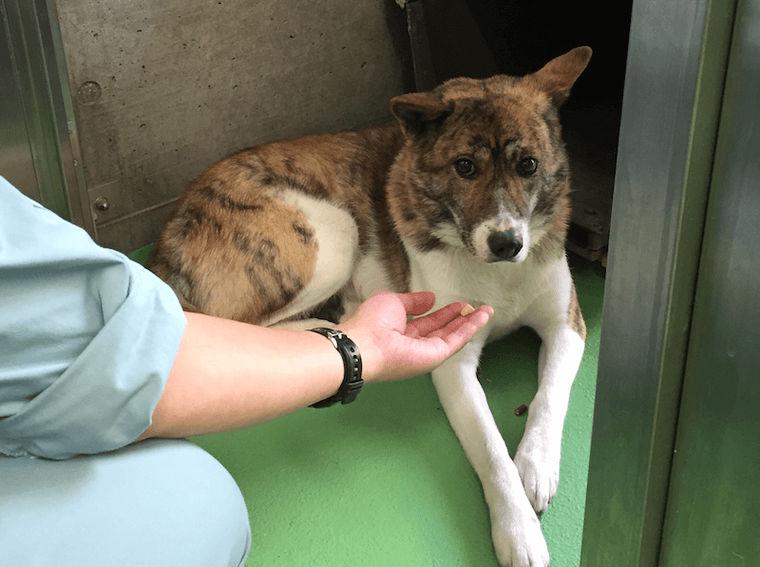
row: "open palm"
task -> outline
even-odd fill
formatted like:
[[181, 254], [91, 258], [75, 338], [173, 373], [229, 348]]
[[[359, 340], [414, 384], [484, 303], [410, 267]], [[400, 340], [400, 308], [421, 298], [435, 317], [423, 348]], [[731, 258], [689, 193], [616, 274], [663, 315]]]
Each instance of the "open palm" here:
[[465, 345], [488, 321], [494, 310], [489, 306], [482, 306], [474, 310], [468, 304], [460, 302], [453, 303], [424, 316], [409, 321], [409, 316], [421, 315], [431, 309], [435, 302], [435, 295], [431, 292], [419, 292], [403, 294], [384, 292], [373, 296], [360, 305], [355, 314], [340, 327], [356, 341], [362, 353], [365, 375], [369, 379], [389, 380], [429, 372]]

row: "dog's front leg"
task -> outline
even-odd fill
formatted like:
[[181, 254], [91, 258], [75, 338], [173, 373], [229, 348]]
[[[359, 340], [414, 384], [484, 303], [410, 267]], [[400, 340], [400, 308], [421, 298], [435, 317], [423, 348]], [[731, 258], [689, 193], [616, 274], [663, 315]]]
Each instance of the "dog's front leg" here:
[[536, 394], [530, 405], [525, 431], [515, 457], [515, 463], [518, 469], [528, 497], [537, 513], [545, 510], [556, 492], [559, 479], [561, 444], [564, 421], [569, 401], [571, 387], [580, 364], [584, 348], [584, 340], [579, 332], [571, 327], [567, 322], [559, 322], [553, 325], [535, 327], [542, 339], [539, 360], [539, 386]]
[[485, 337], [480, 336], [475, 338], [458, 353], [433, 372], [433, 381], [446, 414], [470, 461], [481, 481], [490, 512], [493, 543], [499, 563], [504, 566], [521, 567], [542, 567], [548, 565], [549, 559], [547, 548], [538, 519], [527, 498], [516, 466], [510, 459], [506, 445], [495, 423], [476, 373], [478, 362]]

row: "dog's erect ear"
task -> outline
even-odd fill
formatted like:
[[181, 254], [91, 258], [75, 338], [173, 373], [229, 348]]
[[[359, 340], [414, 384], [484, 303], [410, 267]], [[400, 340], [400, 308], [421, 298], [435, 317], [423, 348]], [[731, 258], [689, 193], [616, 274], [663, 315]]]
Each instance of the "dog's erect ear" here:
[[390, 103], [391, 111], [398, 120], [407, 136], [414, 136], [423, 132], [429, 126], [442, 121], [454, 111], [453, 104], [442, 101], [439, 95], [433, 92], [422, 92], [405, 94], [392, 98]]
[[543, 90], [549, 94], [556, 105], [560, 106], [567, 98], [573, 85], [586, 67], [592, 55], [592, 50], [587, 45], [573, 49], [564, 54], [553, 59], [538, 71], [528, 76]]

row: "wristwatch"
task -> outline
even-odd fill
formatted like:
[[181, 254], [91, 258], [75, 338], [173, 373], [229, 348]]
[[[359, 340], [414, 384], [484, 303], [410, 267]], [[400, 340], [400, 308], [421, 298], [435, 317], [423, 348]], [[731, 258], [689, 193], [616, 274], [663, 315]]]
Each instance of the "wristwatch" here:
[[320, 408], [331, 406], [339, 402], [344, 405], [354, 401], [362, 388], [364, 383], [362, 376], [362, 362], [358, 347], [352, 340], [341, 331], [322, 327], [309, 329], [309, 331], [325, 336], [339, 353], [343, 361], [344, 369], [343, 380], [336, 394], [311, 405], [311, 407]]

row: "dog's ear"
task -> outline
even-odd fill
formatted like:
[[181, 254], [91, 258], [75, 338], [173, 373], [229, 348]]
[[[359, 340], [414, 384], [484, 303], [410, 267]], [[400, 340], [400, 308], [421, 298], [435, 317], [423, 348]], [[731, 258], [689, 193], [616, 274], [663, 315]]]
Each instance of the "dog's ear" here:
[[414, 136], [420, 134], [432, 125], [441, 123], [454, 109], [453, 104], [444, 102], [436, 92], [422, 92], [405, 94], [392, 98], [390, 102], [391, 111], [401, 125], [404, 132], [407, 136]]
[[534, 81], [540, 89], [548, 93], [556, 105], [560, 106], [567, 98], [573, 85], [586, 67], [592, 55], [592, 49], [587, 46], [581, 46], [573, 49], [564, 54], [553, 59], [538, 71], [529, 76], [530, 80]]

